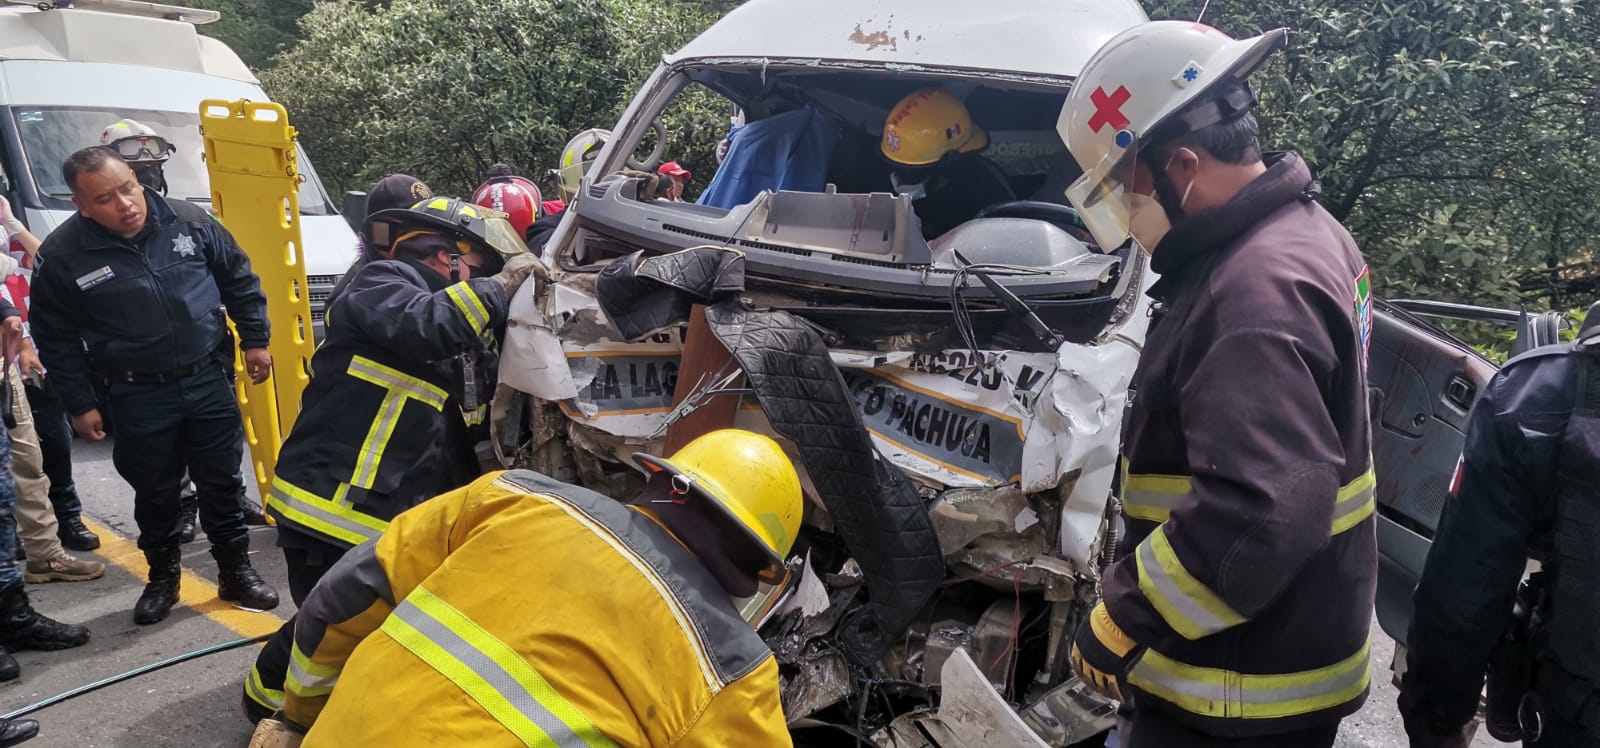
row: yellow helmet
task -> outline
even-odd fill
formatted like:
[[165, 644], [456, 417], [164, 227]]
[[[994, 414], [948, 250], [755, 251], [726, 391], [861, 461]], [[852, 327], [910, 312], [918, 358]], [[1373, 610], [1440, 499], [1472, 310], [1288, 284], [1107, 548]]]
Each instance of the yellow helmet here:
[[647, 474], [667, 473], [688, 479], [690, 489], [696, 489], [734, 521], [768, 555], [769, 565], [759, 576], [765, 581], [774, 582], [782, 579], [784, 564], [800, 528], [804, 502], [799, 477], [792, 463], [779, 445], [767, 436], [739, 429], [722, 429], [699, 436], [667, 459], [636, 452], [632, 457]]
[[936, 163], [952, 152], [969, 153], [981, 150], [989, 144], [988, 134], [973, 121], [969, 111], [959, 99], [937, 88], [925, 88], [906, 96], [894, 107], [886, 121], [880, 147], [884, 155], [893, 162], [910, 166], [921, 166]]

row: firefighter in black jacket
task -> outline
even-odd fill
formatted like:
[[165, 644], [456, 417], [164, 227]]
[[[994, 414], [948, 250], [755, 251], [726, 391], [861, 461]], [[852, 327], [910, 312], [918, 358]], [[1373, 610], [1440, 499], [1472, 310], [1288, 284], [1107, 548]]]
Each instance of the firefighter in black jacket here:
[[1238, 41], [1198, 23], [1165, 21], [1139, 25], [1114, 37], [1090, 60], [1069, 96], [1059, 127], [1086, 175], [1067, 192], [1103, 248], [1119, 248], [1131, 234], [1161, 277], [1149, 293], [1159, 304], [1133, 379], [1130, 412], [1123, 438], [1122, 514], [1127, 531], [1101, 581], [1102, 597], [1075, 634], [1070, 654], [1080, 675], [1105, 695], [1132, 701], [1131, 729], [1122, 744], [1134, 748], [1218, 746], [1332, 746], [1340, 719], [1360, 708], [1370, 683], [1368, 632], [1375, 588], [1377, 556], [1363, 341], [1370, 326], [1365, 264], [1350, 235], [1314, 201], [1318, 190], [1304, 161], [1292, 154], [1261, 155], [1246, 77], [1285, 42], [1284, 30]]
[[[406, 209], [382, 210], [368, 217], [364, 234], [378, 259], [361, 266], [326, 312], [326, 334], [312, 361], [313, 377], [303, 396], [302, 412], [282, 448], [267, 507], [277, 522], [288, 569], [291, 596], [298, 605], [333, 564], [352, 546], [377, 538], [395, 515], [425, 500], [467, 484], [480, 474], [470, 431], [483, 422], [497, 381], [498, 357], [510, 297], [538, 265], [503, 216], [455, 198], [432, 197]], [[293, 619], [266, 646], [246, 680], [243, 701], [247, 716], [258, 721], [282, 706], [282, 690], [288, 668], [303, 667], [301, 654], [292, 650]]]
[[91, 366], [110, 381], [109, 404], [118, 431], [112, 457], [119, 474], [133, 487], [140, 546], [150, 565], [149, 582], [135, 607], [135, 622], [148, 625], [165, 619], [177, 600], [180, 577], [180, 484], [186, 467], [199, 493], [201, 522], [219, 567], [219, 597], [244, 608], [262, 610], [278, 606], [277, 592], [263, 581], [248, 561], [249, 538], [239, 497], [242, 491], [243, 425], [235, 397], [224, 305], [238, 329], [248, 375], [259, 384], [271, 373], [266, 300], [248, 259], [228, 231], [202, 209], [183, 200], [169, 200], [139, 184], [129, 166], [111, 148], [91, 147], [74, 153], [62, 167], [77, 211], [43, 242], [32, 288], [31, 320], [34, 339], [78, 435], [94, 442], [106, 437], [90, 379]]
[[1542, 347], [1513, 359], [1494, 377], [1472, 411], [1453, 496], [1446, 507], [1417, 589], [1399, 704], [1413, 747], [1452, 748], [1468, 746], [1467, 725], [1475, 717], [1492, 648], [1508, 629], [1518, 585], [1530, 555], [1542, 561], [1547, 603], [1538, 607], [1543, 629], [1531, 642], [1535, 672], [1520, 721], [1527, 746], [1600, 746], [1600, 575], [1600, 330], [1600, 306], [1596, 304], [1575, 344]]

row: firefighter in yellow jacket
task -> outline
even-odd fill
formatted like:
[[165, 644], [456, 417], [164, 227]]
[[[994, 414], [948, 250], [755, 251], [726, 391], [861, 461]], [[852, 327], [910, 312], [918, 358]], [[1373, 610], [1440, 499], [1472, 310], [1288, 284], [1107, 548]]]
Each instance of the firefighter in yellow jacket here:
[[322, 579], [299, 612], [284, 710], [259, 724], [251, 746], [295, 746], [338, 746], [372, 745], [703, 746], [789, 746], [774, 657], [730, 600], [755, 594], [759, 580], [778, 580], [802, 517], [803, 499], [796, 470], [778, 445], [766, 436], [730, 429], [704, 434], [667, 459], [637, 453], [634, 458], [648, 478], [644, 491], [629, 504], [525, 470], [492, 474], [398, 515], [379, 538], [353, 549]]

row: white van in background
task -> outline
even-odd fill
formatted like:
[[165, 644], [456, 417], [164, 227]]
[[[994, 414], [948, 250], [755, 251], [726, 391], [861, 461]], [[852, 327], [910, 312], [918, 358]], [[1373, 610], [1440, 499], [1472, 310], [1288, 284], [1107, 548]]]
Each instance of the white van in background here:
[[[104, 128], [127, 117], [152, 127], [178, 149], [164, 166], [170, 198], [189, 200], [209, 208], [210, 190], [199, 128], [199, 106], [204, 98], [269, 100], [253, 73], [224, 42], [197, 34], [196, 25], [217, 21], [219, 12], [127, 0], [76, 0], [68, 7], [40, 10], [38, 1], [0, 0], [0, 177], [0, 186], [31, 231], [42, 238], [73, 213], [69, 189], [61, 177], [61, 163], [74, 151], [97, 143]], [[322, 307], [334, 283], [355, 258], [356, 236], [326, 193], [303, 147], [299, 152], [299, 168], [305, 179], [299, 191], [304, 256], [316, 335], [320, 337]]]

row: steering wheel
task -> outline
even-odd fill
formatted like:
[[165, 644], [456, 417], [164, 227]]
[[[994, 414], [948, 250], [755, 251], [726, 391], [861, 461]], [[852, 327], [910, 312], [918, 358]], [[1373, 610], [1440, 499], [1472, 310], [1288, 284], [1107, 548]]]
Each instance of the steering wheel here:
[[979, 212], [976, 218], [1024, 218], [1044, 221], [1060, 227], [1079, 240], [1094, 245], [1094, 239], [1076, 209], [1072, 206], [1033, 200], [1015, 200], [990, 205]]
[[643, 159], [637, 158], [637, 154], [631, 154], [626, 161], [628, 168], [640, 171], [652, 171], [661, 163], [661, 159], [667, 146], [667, 130], [659, 118], [650, 123], [649, 128], [655, 136], [655, 144], [649, 155]]

